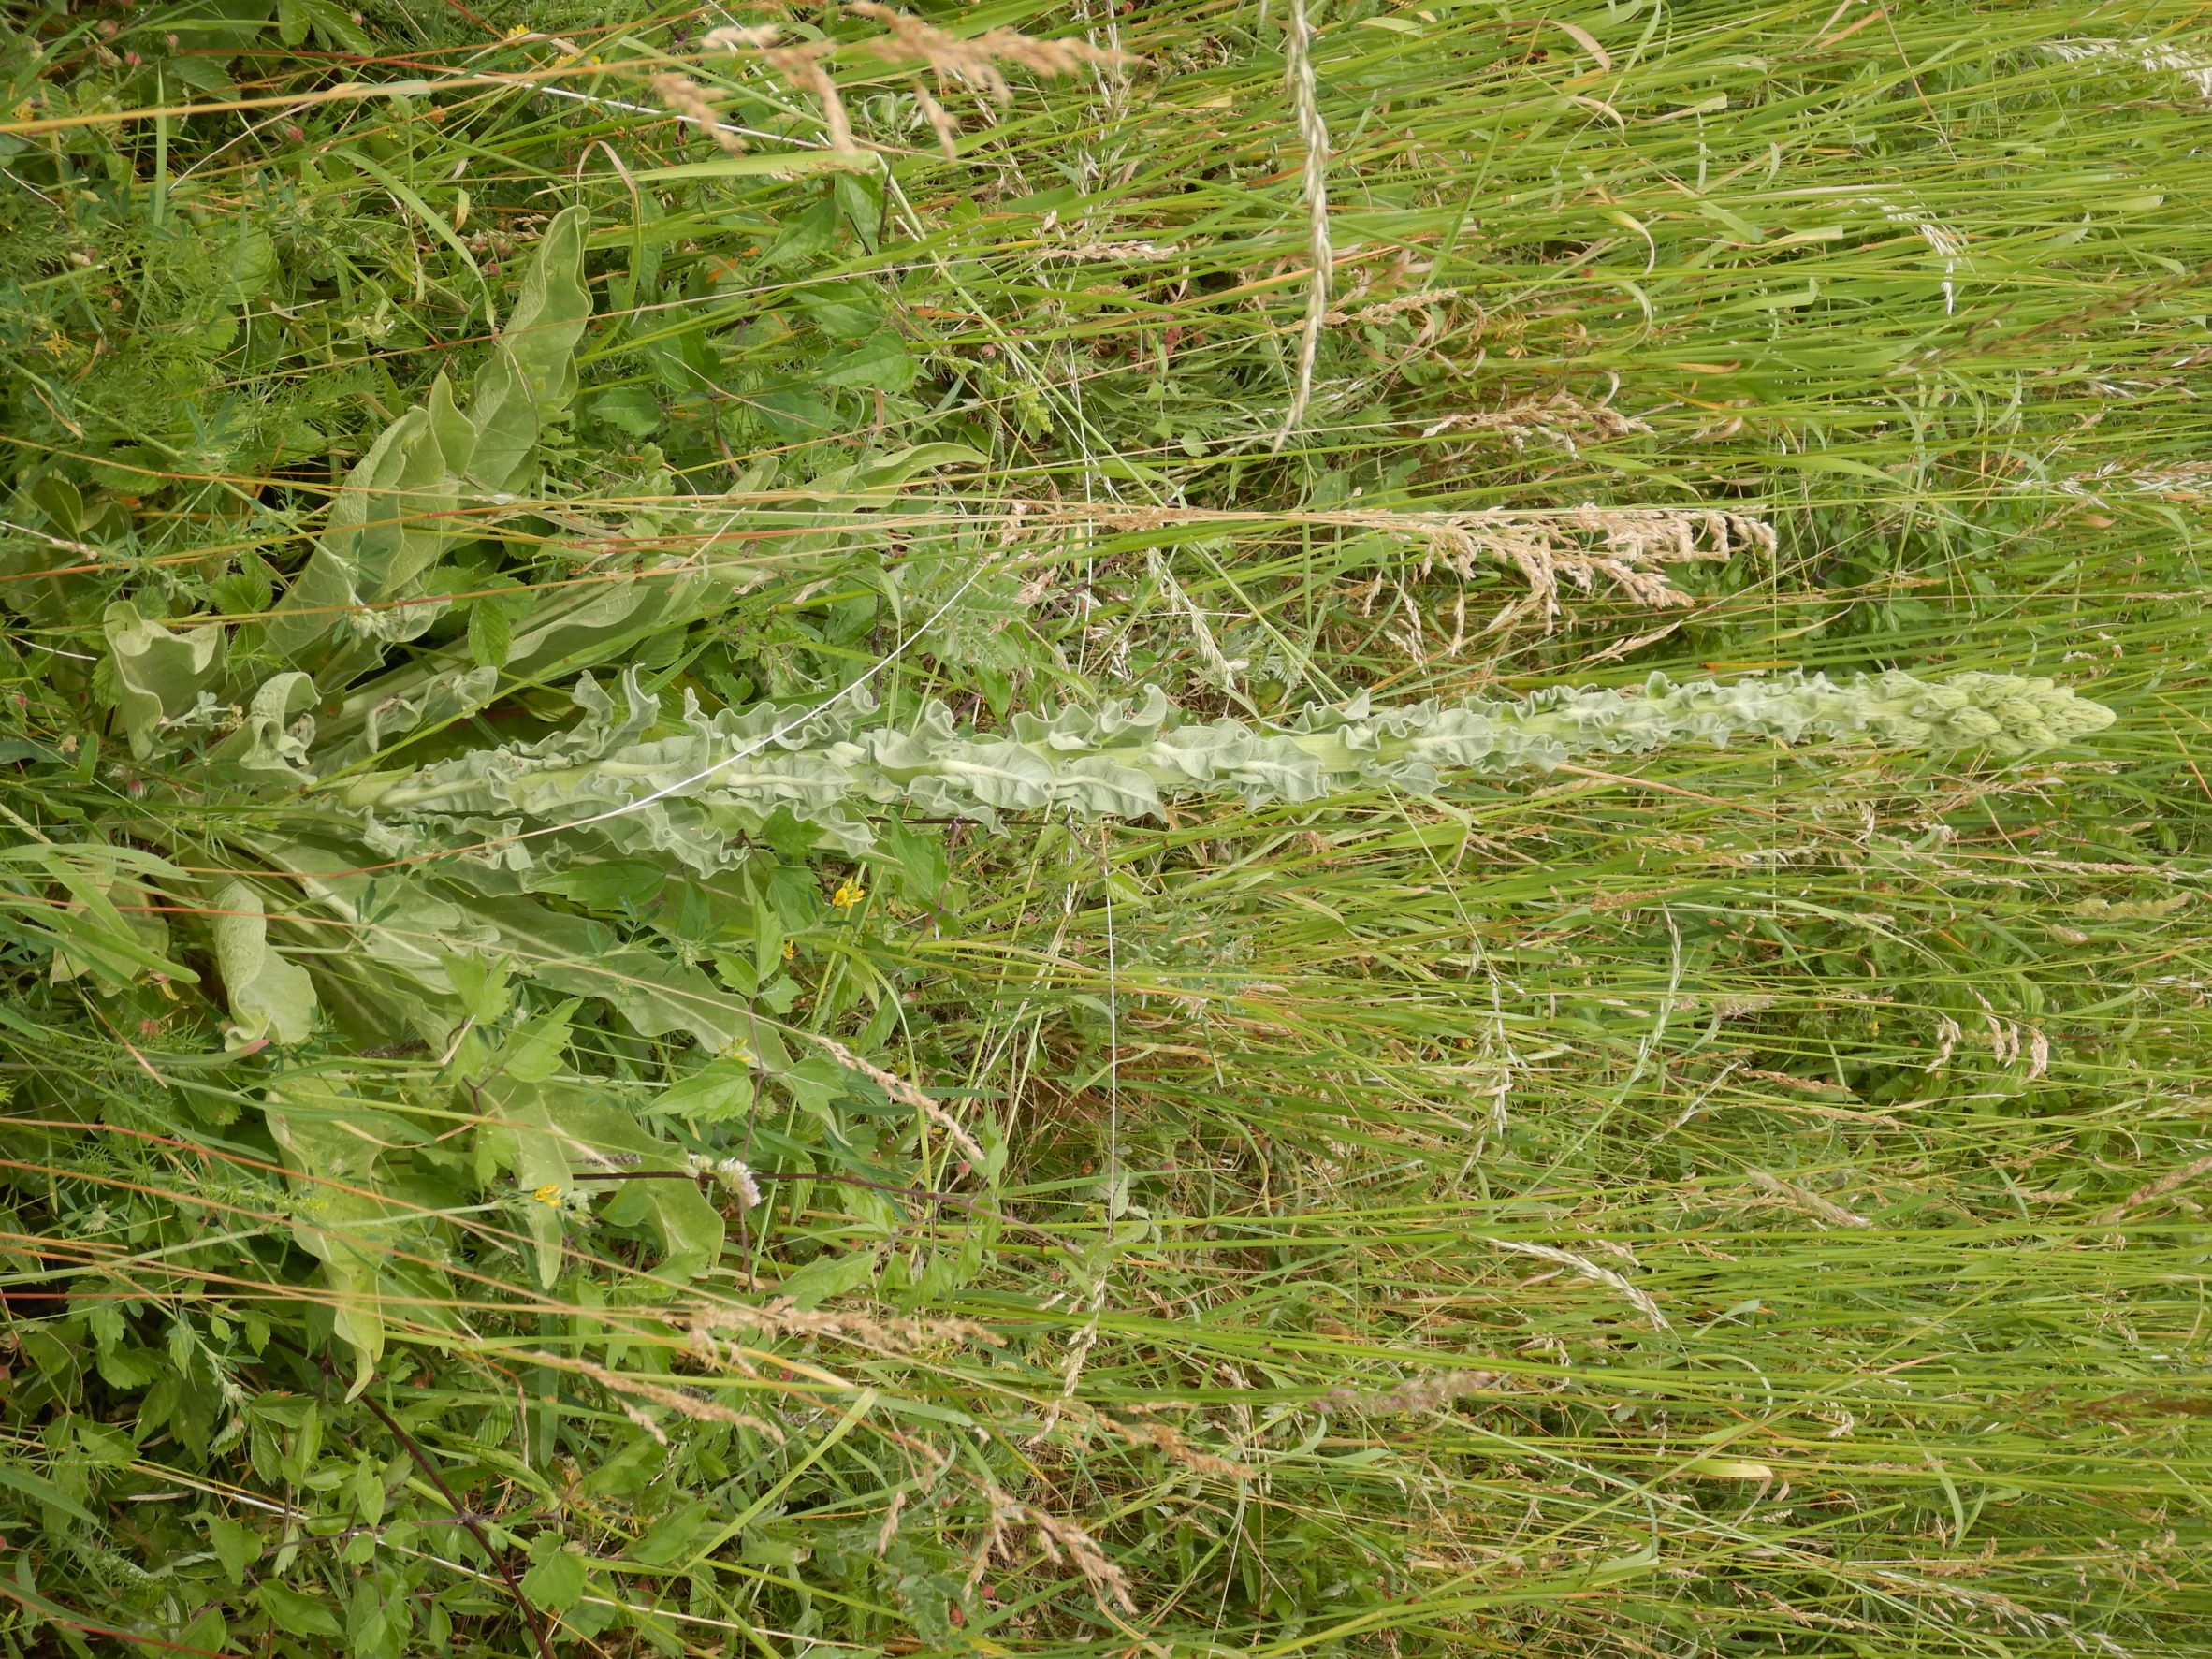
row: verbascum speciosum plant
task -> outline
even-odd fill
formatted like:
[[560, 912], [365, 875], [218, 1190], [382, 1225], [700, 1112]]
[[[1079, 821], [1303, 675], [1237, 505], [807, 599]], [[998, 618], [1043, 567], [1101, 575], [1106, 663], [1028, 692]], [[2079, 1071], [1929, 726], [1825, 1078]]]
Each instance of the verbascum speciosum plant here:
[[2010, 757], [2063, 744], [2109, 725], [2111, 712], [2046, 679], [1968, 672], [1940, 682], [1887, 672], [1836, 681], [1817, 674], [1677, 684], [1656, 676], [1631, 691], [1555, 688], [1518, 700], [1372, 707], [1364, 696], [1273, 724], [1189, 720], [1154, 687], [1139, 701], [1013, 716], [1004, 735], [980, 734], [934, 703], [905, 725], [877, 725], [865, 689], [815, 710], [763, 705], [707, 716], [689, 694], [680, 716], [663, 720], [660, 703], [626, 675], [613, 696], [588, 677], [575, 690], [582, 720], [537, 742], [462, 754], [410, 772], [360, 777], [338, 793], [381, 851], [400, 855], [457, 837], [483, 850], [475, 855], [523, 868], [552, 851], [545, 837], [573, 829], [583, 846], [658, 851], [705, 874], [729, 865], [779, 808], [816, 829], [820, 843], [859, 852], [873, 839], [861, 808], [901, 805], [997, 825], [1001, 811], [1070, 812], [1082, 818], [1153, 816], [1175, 797], [1232, 793], [1250, 805], [1305, 802], [1375, 784], [1428, 793], [1455, 770], [1492, 776], [1554, 767], [1579, 755], [1643, 754], [1674, 744], [1814, 738], [1930, 751], [1979, 747]]

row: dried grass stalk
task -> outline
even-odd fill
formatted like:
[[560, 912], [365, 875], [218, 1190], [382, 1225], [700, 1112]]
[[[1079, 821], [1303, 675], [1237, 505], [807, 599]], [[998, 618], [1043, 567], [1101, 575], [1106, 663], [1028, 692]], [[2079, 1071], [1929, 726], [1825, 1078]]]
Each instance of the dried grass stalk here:
[[1476, 432], [1506, 438], [1516, 450], [1524, 449], [1530, 438], [1540, 438], [1579, 455], [1579, 439], [1609, 440], [1652, 430], [1646, 422], [1609, 407], [1559, 389], [1547, 397], [1521, 400], [1497, 410], [1452, 414], [1424, 429], [1422, 436], [1432, 438], [1450, 432]]
[[[1418, 541], [1425, 551], [1417, 574], [1426, 575], [1437, 562], [1467, 580], [1486, 562], [1515, 570], [1528, 581], [1529, 596], [1495, 616], [1482, 632], [1495, 632], [1535, 612], [1548, 628], [1559, 618], [1561, 587], [1594, 593], [1601, 580], [1640, 604], [1658, 609], [1683, 608], [1695, 601], [1670, 584], [1666, 566], [1692, 562], [1724, 562], [1745, 546], [1773, 556], [1779, 544], [1771, 525], [1748, 516], [1716, 508], [1584, 506], [1543, 513], [1495, 509], [1455, 514], [1380, 510], [1342, 510], [1294, 515], [1297, 523], [1375, 531]], [[1237, 517], [1196, 509], [1149, 507], [1082, 512], [1084, 523], [1115, 531], [1144, 531], [1197, 523], [1222, 523]]]
[[[775, 24], [725, 26], [706, 33], [701, 43], [710, 51], [751, 53], [794, 90], [812, 95], [821, 106], [829, 149], [845, 155], [860, 152], [848, 111], [824, 62], [841, 51], [852, 50], [889, 63], [922, 62], [934, 71], [940, 84], [965, 83], [1001, 106], [1011, 102], [1013, 92], [1000, 65], [1011, 65], [1045, 78], [1070, 75], [1084, 67], [1114, 65], [1130, 62], [1128, 54], [1083, 41], [1038, 38], [1003, 26], [963, 38], [875, 0], [851, 0], [845, 9], [882, 24], [886, 34], [857, 42], [824, 40], [779, 46], [780, 32]], [[956, 159], [957, 124], [942, 105], [917, 81], [911, 88], [947, 158]]]
[[1303, 0], [1289, 0], [1286, 27], [1287, 75], [1303, 150], [1302, 190], [1308, 215], [1308, 250], [1311, 266], [1306, 313], [1300, 334], [1292, 400], [1273, 446], [1278, 451], [1303, 421], [1310, 403], [1320, 337], [1328, 313], [1334, 262], [1327, 197], [1328, 130], [1319, 109], [1317, 80], [1311, 54], [1313, 33]]
[[720, 1303], [699, 1309], [686, 1327], [694, 1352], [713, 1353], [715, 1332], [739, 1331], [748, 1334], [841, 1341], [889, 1356], [905, 1356], [932, 1344], [971, 1342], [1000, 1347], [1005, 1340], [987, 1327], [961, 1318], [932, 1319], [912, 1316], [880, 1317], [852, 1311], [830, 1312], [801, 1309], [786, 1298], [760, 1306], [738, 1303]]
[[679, 117], [705, 131], [725, 152], [734, 154], [742, 153], [747, 148], [739, 136], [721, 122], [704, 86], [678, 73], [666, 73], [654, 76], [649, 84], [659, 100]]

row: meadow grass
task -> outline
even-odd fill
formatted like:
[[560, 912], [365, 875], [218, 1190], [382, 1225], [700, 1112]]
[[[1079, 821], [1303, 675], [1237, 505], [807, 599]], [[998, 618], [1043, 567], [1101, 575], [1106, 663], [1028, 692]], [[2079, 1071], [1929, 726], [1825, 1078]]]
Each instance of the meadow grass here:
[[[828, 136], [818, 91], [701, 33], [743, 16], [305, 5], [232, 43], [208, 7], [10, 11], [5, 336], [18, 496], [6, 516], [11, 858], [5, 1049], [11, 1356], [1, 1477], [8, 1652], [1224, 1654], [2191, 1654], [2207, 1643], [2205, 813], [2204, 272], [2212, 254], [2198, 7], [2171, 4], [1676, 5], [1309, 7], [1314, 107], [1301, 122], [1282, 6], [973, 7], [937, 24], [1082, 38], [1129, 56], [987, 97], [925, 79], [957, 150], [892, 62], [830, 59], [865, 167], [793, 176]], [[614, 624], [443, 724], [350, 750], [338, 779], [549, 730], [577, 673], [636, 668], [667, 695], [819, 701], [865, 673], [893, 708], [936, 695], [982, 721], [1161, 684], [1191, 709], [1265, 719], [1364, 689], [1387, 702], [1792, 667], [2049, 675], [2118, 712], [2089, 742], [2023, 761], [1747, 746], [1259, 808], [1207, 797], [1142, 822], [921, 823], [865, 862], [816, 853], [696, 883], [628, 866], [563, 902], [675, 960], [735, 954], [766, 1008], [931, 1102], [813, 1072], [684, 1140], [762, 1178], [714, 1262], [672, 1284], [647, 1224], [572, 1201], [541, 1279], [546, 1206], [485, 1145], [516, 1121], [496, 1083], [530, 1048], [383, 1041], [365, 939], [376, 910], [270, 910], [326, 1011], [312, 1042], [226, 1054], [219, 1005], [175, 985], [56, 972], [57, 844], [153, 845], [184, 869], [247, 873], [313, 839], [326, 805], [136, 764], [109, 715], [101, 607], [114, 598], [243, 641], [300, 567], [343, 472], [441, 369], [471, 373], [551, 211], [589, 208], [592, 304], [574, 428], [546, 441], [545, 498], [439, 591], [529, 621], [605, 582], [717, 585], [682, 618]], [[686, 1042], [577, 1014], [565, 1064], [629, 1106], [691, 1067]], [[383, 1354], [361, 1388], [326, 1240], [349, 1227], [382, 1266]], [[408, 1136], [406, 1157], [302, 1164], [263, 1122], [272, 1110]], [[1649, 557], [1631, 508], [1738, 515], [1725, 560]], [[482, 645], [459, 612], [347, 692], [366, 705]], [[743, 939], [672, 920], [686, 890], [786, 920]], [[1296, 410], [1320, 184], [1331, 265], [1304, 410]], [[155, 895], [182, 940], [218, 905], [191, 882]], [[508, 1022], [545, 1017], [566, 992], [522, 968]], [[875, 34], [864, 19], [790, 15], [787, 40]], [[666, 114], [698, 89], [743, 152]], [[865, 473], [916, 444], [949, 447], [889, 486]]]

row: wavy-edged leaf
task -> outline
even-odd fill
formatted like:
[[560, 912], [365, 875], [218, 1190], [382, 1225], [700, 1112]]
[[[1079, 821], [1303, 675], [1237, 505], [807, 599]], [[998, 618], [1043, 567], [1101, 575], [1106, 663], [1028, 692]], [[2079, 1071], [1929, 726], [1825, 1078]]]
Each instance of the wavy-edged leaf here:
[[268, 921], [256, 894], [243, 882], [233, 880], [215, 895], [216, 913], [211, 922], [218, 961], [234, 1022], [225, 1034], [227, 1046], [237, 1049], [269, 1040], [283, 1045], [303, 1042], [312, 1032], [316, 1003], [313, 984], [306, 970], [287, 959], [268, 940]]
[[134, 604], [121, 601], [107, 607], [103, 627], [116, 677], [119, 711], [135, 757], [145, 761], [155, 751], [155, 735], [164, 723], [192, 710], [220, 672], [223, 653], [222, 631], [209, 627], [178, 633], [142, 616]]
[[356, 1373], [349, 1398], [366, 1386], [386, 1346], [387, 1306], [409, 1325], [438, 1327], [451, 1322], [441, 1303], [451, 1298], [451, 1288], [424, 1259], [434, 1247], [428, 1227], [406, 1207], [383, 1196], [391, 1183], [378, 1168], [378, 1158], [418, 1139], [400, 1120], [365, 1106], [352, 1079], [342, 1073], [287, 1076], [271, 1088], [266, 1121], [281, 1150], [294, 1192], [290, 1229], [298, 1244], [321, 1262], [331, 1291], [335, 1332], [356, 1354]]
[[495, 350], [477, 378], [468, 417], [476, 436], [466, 475], [479, 489], [496, 495], [515, 491], [525, 481], [544, 428], [565, 412], [578, 386], [573, 356], [592, 311], [583, 274], [583, 255], [589, 219], [584, 209], [572, 207], [558, 214], [545, 231], [524, 281], [521, 295]]

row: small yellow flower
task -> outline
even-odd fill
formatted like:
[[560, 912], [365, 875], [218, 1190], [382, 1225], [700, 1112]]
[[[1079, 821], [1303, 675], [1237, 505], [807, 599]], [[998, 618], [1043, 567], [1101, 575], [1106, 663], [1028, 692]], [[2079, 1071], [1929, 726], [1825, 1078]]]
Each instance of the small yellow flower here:
[[796, 951], [795, 942], [787, 940], [782, 943], [781, 952], [782, 958], [786, 963], [795, 960]]
[[840, 909], [850, 909], [861, 903], [866, 897], [866, 891], [857, 877], [842, 881], [832, 895], [832, 904]]
[[561, 1201], [561, 1190], [558, 1185], [547, 1183], [535, 1188], [531, 1196], [537, 1201], [550, 1207], [557, 1207]]
[[516, 24], [508, 30], [505, 38], [510, 41], [523, 38], [529, 36], [531, 32], [525, 25]]

